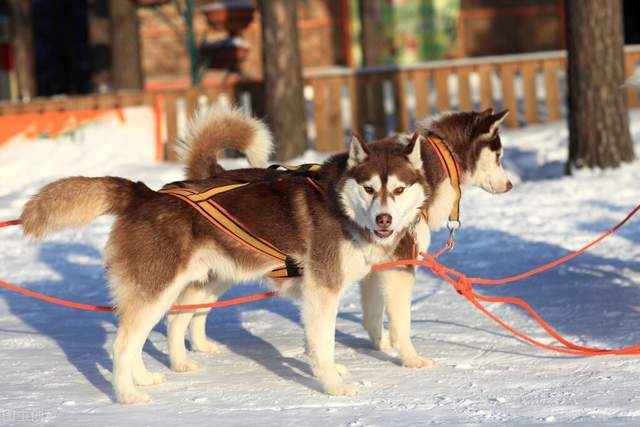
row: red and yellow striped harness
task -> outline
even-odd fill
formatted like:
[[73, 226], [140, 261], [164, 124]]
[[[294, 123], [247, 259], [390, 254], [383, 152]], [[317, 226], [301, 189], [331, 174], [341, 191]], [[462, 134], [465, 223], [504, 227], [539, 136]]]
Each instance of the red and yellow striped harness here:
[[[461, 224], [460, 219], [461, 181], [462, 177], [460, 168], [458, 162], [449, 148], [442, 139], [432, 134], [426, 136], [427, 140], [436, 154], [446, 175], [449, 179], [452, 186], [456, 194], [447, 224], [449, 231], [449, 243], [452, 249], [455, 242], [455, 232], [459, 229]], [[427, 217], [426, 212], [422, 212], [422, 216], [427, 222]]]
[[[274, 245], [258, 236], [220, 205], [215, 199], [217, 195], [244, 187], [258, 181], [253, 181], [217, 186], [200, 192], [194, 189], [186, 187], [161, 189], [160, 192], [174, 196], [187, 203], [211, 223], [230, 237], [252, 250], [272, 259], [282, 262], [282, 265], [273, 270], [268, 276], [274, 278], [285, 278], [298, 277], [302, 275], [302, 270], [292, 258]], [[301, 166], [273, 165], [271, 169], [283, 168], [287, 171], [295, 172], [304, 174], [307, 182], [317, 190], [322, 191], [322, 187], [311, 177], [316, 175], [321, 165], [313, 164], [306, 164]]]

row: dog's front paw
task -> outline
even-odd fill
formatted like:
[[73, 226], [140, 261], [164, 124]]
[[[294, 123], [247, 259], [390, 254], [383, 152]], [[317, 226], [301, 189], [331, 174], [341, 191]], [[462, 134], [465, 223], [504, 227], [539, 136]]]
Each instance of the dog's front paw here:
[[218, 344], [211, 340], [207, 340], [209, 339], [199, 342], [192, 342], [192, 348], [191, 346], [192, 351], [196, 352], [211, 353], [216, 353], [220, 352], [220, 348]]
[[437, 364], [432, 359], [415, 355], [415, 356], [407, 358], [402, 359], [402, 366], [410, 368], [430, 368], [435, 366]]
[[150, 403], [151, 399], [150, 395], [142, 392], [133, 391], [131, 392], [123, 393], [117, 395], [117, 399], [119, 403], [126, 404], [141, 404]]
[[199, 365], [195, 362], [189, 359], [185, 359], [171, 364], [171, 369], [176, 372], [187, 372], [194, 371], [198, 369], [199, 369]]
[[343, 396], [354, 397], [358, 396], [359, 392], [359, 387], [352, 384], [348, 384], [343, 382], [338, 382], [336, 383], [324, 385], [324, 389], [327, 394], [335, 396]]

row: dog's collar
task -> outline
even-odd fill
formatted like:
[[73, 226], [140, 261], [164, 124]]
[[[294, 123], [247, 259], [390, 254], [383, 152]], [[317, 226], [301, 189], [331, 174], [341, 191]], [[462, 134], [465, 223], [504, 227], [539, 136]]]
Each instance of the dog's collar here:
[[456, 194], [447, 224], [450, 234], [449, 238], [451, 242], [455, 242], [455, 233], [460, 227], [460, 211], [461, 189], [461, 174], [460, 167], [458, 162], [449, 148], [442, 139], [430, 133], [426, 138], [432, 148], [435, 152], [445, 173], [449, 179], [452, 186]]

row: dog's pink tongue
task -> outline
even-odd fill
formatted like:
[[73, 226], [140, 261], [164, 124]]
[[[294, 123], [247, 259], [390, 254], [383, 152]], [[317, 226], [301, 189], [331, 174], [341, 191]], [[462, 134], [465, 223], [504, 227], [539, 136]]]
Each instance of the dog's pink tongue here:
[[392, 230], [375, 230], [374, 232], [378, 237], [383, 238], [389, 237], [393, 232]]

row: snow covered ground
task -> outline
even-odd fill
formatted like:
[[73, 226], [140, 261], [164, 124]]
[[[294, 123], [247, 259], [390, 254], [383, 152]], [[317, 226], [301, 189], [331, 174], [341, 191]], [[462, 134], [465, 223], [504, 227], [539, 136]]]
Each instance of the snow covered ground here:
[[[439, 366], [424, 371], [399, 367], [397, 355], [371, 351], [360, 323], [361, 315], [356, 286], [351, 289], [342, 302], [337, 328], [337, 360], [350, 368], [350, 376], [363, 387], [360, 398], [329, 397], [321, 394], [309, 371], [302, 347], [302, 329], [296, 302], [274, 299], [218, 310], [209, 317], [209, 335], [224, 345], [221, 354], [192, 354], [203, 367], [199, 372], [179, 374], [168, 370], [165, 324], [157, 325], [145, 347], [145, 360], [150, 369], [167, 373], [168, 383], [151, 388], [153, 403], [144, 407], [113, 404], [111, 348], [117, 326], [113, 314], [84, 312], [58, 307], [0, 290], [0, 425], [198, 425], [392, 425], [455, 424], [526, 425], [549, 422], [590, 424], [609, 423], [636, 425], [640, 424], [640, 357], [573, 358], [555, 354], [528, 345], [505, 333], [460, 297], [450, 286], [420, 270], [413, 303], [413, 337], [419, 352], [436, 360]], [[640, 200], [640, 161], [612, 172], [583, 172], [574, 177], [562, 176], [568, 138], [563, 122], [504, 132], [506, 166], [513, 172], [516, 188], [507, 195], [493, 196], [476, 189], [466, 192], [462, 204], [463, 226], [455, 252], [442, 256], [445, 263], [474, 276], [503, 277], [559, 257], [609, 228]], [[584, 345], [618, 347], [640, 342], [640, 221], [636, 219], [605, 243], [567, 265], [515, 285], [484, 291], [492, 295], [512, 295], [524, 298], [566, 337]], [[180, 166], [154, 163], [151, 120], [148, 111], [132, 109], [127, 112], [130, 126], [89, 125], [72, 138], [13, 142], [0, 152], [0, 220], [16, 218], [27, 198], [48, 181], [73, 174], [97, 175], [110, 174], [143, 180], [155, 188], [182, 177]], [[92, 303], [108, 302], [100, 256], [112, 220], [102, 217], [88, 228], [61, 233], [37, 244], [24, 241], [18, 228], [0, 229], [0, 279], [55, 296]], [[545, 339], [539, 328], [519, 309], [497, 305], [489, 308], [533, 336]], [[263, 290], [258, 283], [236, 287], [226, 297], [250, 294]], [[640, 154], [640, 113], [632, 116], [633, 134]], [[434, 242], [441, 243], [446, 234], [437, 233]]]

